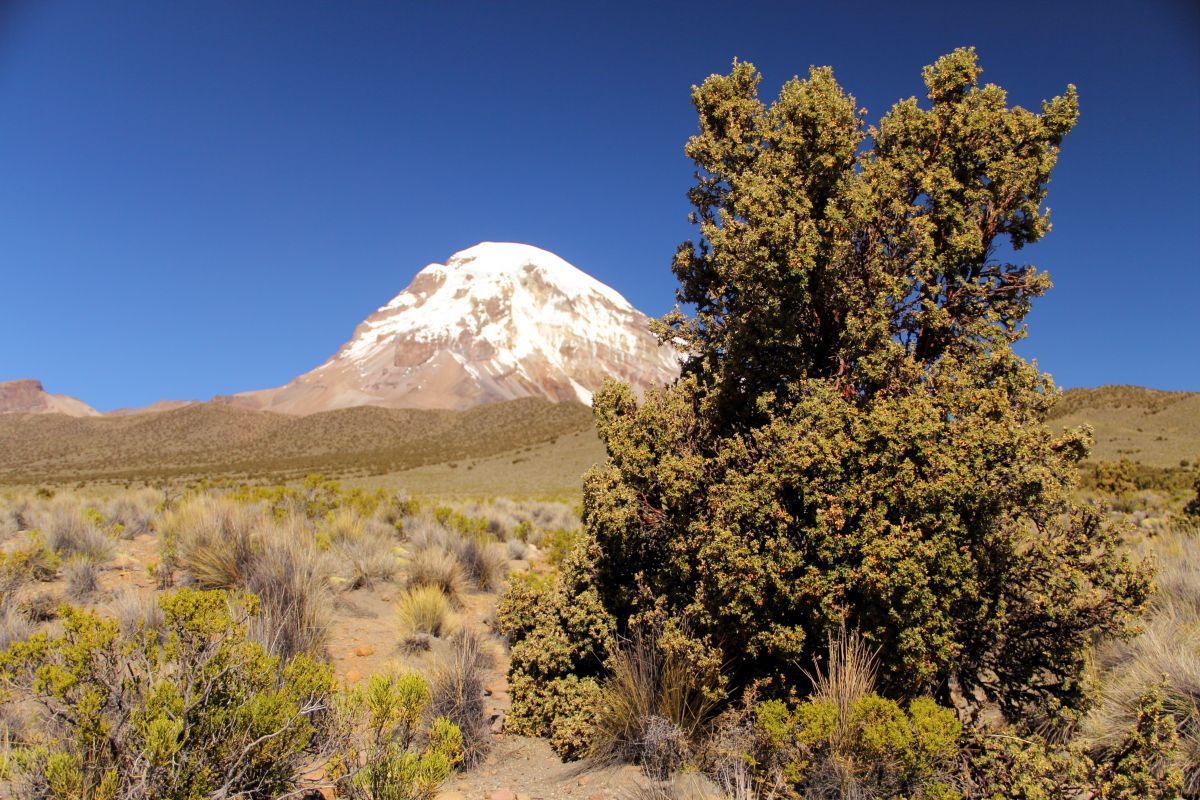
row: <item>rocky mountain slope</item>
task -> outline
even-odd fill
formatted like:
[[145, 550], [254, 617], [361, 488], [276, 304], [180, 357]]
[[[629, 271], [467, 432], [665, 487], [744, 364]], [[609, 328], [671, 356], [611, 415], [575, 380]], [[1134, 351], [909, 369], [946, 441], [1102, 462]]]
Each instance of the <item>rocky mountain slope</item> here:
[[460, 409], [524, 397], [590, 403], [592, 395], [608, 377], [620, 380], [639, 390], [669, 382], [679, 373], [676, 354], [660, 345], [648, 329], [648, 318], [616, 292], [552, 253], [524, 244], [485, 242], [452, 255], [445, 264], [426, 265], [406, 289], [366, 319], [333, 358], [282, 387], [217, 398], [217, 402], [300, 415], [354, 406]]
[[74, 417], [86, 417], [99, 416], [99, 412], [78, 399], [64, 395], [48, 394], [40, 381], [32, 379], [21, 379], [0, 383], [0, 413], [62, 414]]

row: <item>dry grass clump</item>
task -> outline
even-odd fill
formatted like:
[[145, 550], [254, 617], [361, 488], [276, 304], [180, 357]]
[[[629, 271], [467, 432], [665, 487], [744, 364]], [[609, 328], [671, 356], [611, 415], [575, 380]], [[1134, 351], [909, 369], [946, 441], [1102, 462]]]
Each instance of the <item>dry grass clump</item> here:
[[487, 665], [488, 659], [479, 635], [468, 631], [459, 631], [451, 637], [449, 651], [436, 662], [431, 671], [431, 700], [430, 713], [434, 718], [443, 716], [459, 726], [462, 733], [464, 755], [462, 765], [468, 769], [478, 764], [491, 748], [492, 736], [485, 716], [483, 696], [483, 670]]
[[1135, 548], [1154, 557], [1158, 567], [1156, 578], [1158, 589], [1140, 635], [1130, 640], [1109, 642], [1097, 652], [1096, 671], [1102, 700], [1082, 725], [1082, 741], [1091, 748], [1104, 752], [1118, 746], [1138, 718], [1140, 698], [1150, 686], [1161, 685], [1166, 711], [1174, 718], [1179, 739], [1177, 762], [1184, 775], [1186, 793], [1190, 796], [1200, 795], [1200, 533], [1174, 530], [1146, 539]]
[[452, 552], [462, 566], [467, 578], [475, 584], [479, 589], [492, 592], [499, 591], [507, 574], [508, 559], [503, 545], [472, 536], [464, 536], [457, 539], [452, 545]]
[[202, 588], [235, 588], [245, 585], [248, 571], [255, 554], [255, 530], [266, 522], [263, 514], [256, 508], [237, 503], [229, 499], [207, 495], [189, 497], [164, 515], [157, 525], [163, 538], [164, 554], [183, 570], [192, 583]]
[[116, 593], [111, 606], [111, 613], [123, 635], [131, 636], [140, 630], [153, 631], [160, 630], [165, 622], [165, 614], [153, 593], [143, 593], [131, 587], [127, 587]]
[[427, 547], [417, 551], [408, 564], [407, 584], [411, 588], [433, 587], [437, 589], [444, 599], [457, 605], [461, 603], [467, 587], [467, 579], [462, 566], [457, 557], [449, 551], [436, 547]]
[[260, 607], [251, 624], [252, 635], [273, 653], [287, 660], [300, 653], [321, 657], [324, 653], [327, 640], [326, 608], [328, 599], [326, 589], [328, 572], [307, 531], [267, 524], [259, 533], [259, 547], [247, 566], [244, 587], [259, 597]]
[[161, 494], [155, 490], [145, 489], [134, 492], [125, 492], [104, 505], [102, 513], [111, 526], [118, 527], [122, 538], [131, 539], [150, 532], [157, 508], [162, 499]]
[[76, 602], [85, 602], [95, 597], [99, 590], [98, 571], [96, 563], [86, 556], [78, 556], [65, 562], [62, 567], [63, 576], [66, 582], [66, 596]]
[[516, 560], [523, 560], [527, 558], [530, 553], [530, 547], [528, 543], [519, 539], [511, 539], [506, 542], [507, 555], [509, 559]]
[[319, 524], [317, 530], [317, 541], [320, 546], [328, 548], [334, 560], [336, 573], [346, 580], [351, 589], [371, 586], [378, 581], [391, 581], [396, 575], [399, 567], [394, 552], [395, 544], [394, 529], [386, 523], [374, 518], [365, 518], [352, 509], [342, 508], [334, 512]]
[[6, 649], [14, 643], [26, 640], [34, 633], [36, 626], [23, 610], [13, 606], [6, 606], [0, 609], [0, 650]]
[[32, 514], [30, 500], [24, 496], [0, 499], [0, 542], [6, 541], [15, 535], [31, 527]]
[[401, 592], [396, 604], [398, 624], [402, 638], [407, 639], [420, 634], [441, 637], [447, 634], [453, 629], [455, 621], [450, 602], [441, 588], [435, 585], [419, 585]]
[[40, 526], [47, 547], [64, 557], [86, 556], [102, 564], [113, 556], [114, 542], [108, 534], [96, 526], [85, 514], [77, 502], [69, 498], [56, 500], [43, 514]]
[[190, 498], [165, 515], [159, 524], [172, 559], [192, 584], [205, 588], [244, 589], [259, 596], [260, 606], [252, 621], [252, 635], [275, 654], [287, 658], [301, 652], [316, 655], [323, 653], [327, 637], [325, 614], [328, 567], [304, 521], [295, 517], [286, 524], [278, 523], [255, 506], [247, 506], [222, 497], [203, 495]]
[[660, 629], [637, 627], [631, 633], [630, 638], [620, 641], [610, 660], [611, 673], [601, 686], [601, 703], [595, 718], [589, 755], [600, 763], [628, 762], [640, 764], [647, 775], [656, 780], [666, 780], [704, 747], [708, 725], [714, 707], [705, 682], [705, 674], [679, 652], [663, 645]]

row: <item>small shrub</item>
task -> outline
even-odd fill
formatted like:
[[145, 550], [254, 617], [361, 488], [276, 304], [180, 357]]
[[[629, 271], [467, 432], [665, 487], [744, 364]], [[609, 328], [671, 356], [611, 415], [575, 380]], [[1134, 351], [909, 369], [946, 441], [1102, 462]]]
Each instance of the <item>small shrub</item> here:
[[20, 588], [32, 581], [44, 581], [52, 579], [58, 571], [61, 562], [57, 554], [45, 546], [39, 533], [35, 531], [28, 534], [24, 544], [11, 550], [0, 551], [0, 606], [7, 605]]
[[483, 671], [487, 660], [482, 643], [475, 633], [461, 631], [451, 636], [451, 650], [433, 668], [431, 676], [431, 714], [444, 717], [454, 723], [461, 730], [463, 743], [463, 766], [469, 768], [479, 763], [490, 749], [492, 741], [491, 732], [485, 717], [483, 697]]
[[401, 593], [397, 601], [397, 615], [401, 636], [406, 637], [418, 634], [425, 634], [439, 638], [450, 631], [453, 623], [453, 616], [450, 603], [442, 589], [435, 585], [423, 585], [408, 589]]
[[577, 531], [565, 529], [556, 529], [544, 535], [542, 544], [547, 550], [547, 558], [551, 564], [561, 564], [577, 545], [579, 540], [579, 535]]
[[409, 674], [399, 676], [373, 675], [364, 688], [355, 688], [345, 694], [338, 708], [345, 742], [328, 767], [338, 796], [359, 800], [415, 800], [431, 797], [462, 758], [462, 734], [455, 725], [444, 717], [436, 717], [426, 731], [419, 724], [429, 708], [430, 687], [419, 675]]
[[164, 619], [164, 645], [149, 637], [123, 635], [116, 621], [66, 606], [60, 634], [38, 633], [0, 653], [0, 677], [13, 696], [32, 698], [43, 711], [37, 737], [15, 742], [8, 761], [17, 798], [75, 797], [84, 798], [144, 797], [148, 798], [275, 797], [289, 792], [301, 770], [322, 746], [323, 711], [328, 708], [333, 687], [331, 670], [301, 655], [284, 663], [247, 638], [247, 621], [255, 598], [244, 595], [231, 598], [222, 592], [183, 590], [160, 598]]
[[512, 702], [505, 729], [519, 735], [548, 737], [557, 754], [565, 758], [578, 758], [585, 754], [591, 739], [591, 727], [601, 699], [599, 678], [614, 641], [614, 622], [601, 603], [595, 585], [596, 555], [592, 541], [584, 540], [564, 563], [552, 587], [540, 590], [532, 580], [514, 580], [499, 602], [496, 618], [498, 630], [511, 642], [511, 659], [508, 677]]
[[85, 557], [77, 557], [69, 560], [64, 564], [62, 570], [66, 583], [66, 595], [71, 599], [77, 602], [83, 602], [89, 600], [95, 596], [99, 589], [98, 572], [95, 562]]

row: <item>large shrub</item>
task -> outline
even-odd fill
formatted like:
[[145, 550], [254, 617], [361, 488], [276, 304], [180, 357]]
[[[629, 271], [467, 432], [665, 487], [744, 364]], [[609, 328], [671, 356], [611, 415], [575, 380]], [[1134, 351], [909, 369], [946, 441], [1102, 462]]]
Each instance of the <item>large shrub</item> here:
[[[1097, 637], [1121, 633], [1145, 600], [1149, 578], [1120, 553], [1116, 535], [1069, 502], [1087, 434], [1051, 432], [1043, 420], [1057, 393], [1050, 379], [1012, 351], [1032, 302], [1050, 286], [1045, 272], [1003, 258], [1042, 237], [1050, 225], [1041, 201], [1061, 143], [1078, 117], [1075, 89], [1043, 104], [1040, 113], [1009, 106], [1002, 88], [981, 85], [974, 51], [958, 50], [924, 70], [929, 104], [904, 99], [870, 129], [828, 68], [788, 82], [770, 106], [758, 99], [759, 74], [745, 62], [693, 89], [701, 130], [686, 146], [699, 168], [691, 195], [701, 241], [682, 245], [673, 262], [682, 300], [695, 314], [671, 313], [657, 327], [684, 355], [682, 379], [638, 401], [626, 386], [610, 385], [595, 397], [598, 426], [611, 460], [587, 476], [583, 517], [594, 544], [594, 592], [623, 631], [652, 606], [685, 620], [696, 639], [726, 663], [734, 691], [766, 679], [768, 691], [807, 687], [800, 666], [822, 655], [828, 634], [844, 625], [857, 629], [880, 655], [880, 694], [901, 701], [926, 693], [969, 718], [989, 703], [1022, 723], [1068, 719], [1082, 701], [1085, 652]], [[517, 682], [513, 705], [528, 702]]]
[[9, 754], [7, 765], [16, 797], [145, 798], [192, 800], [213, 797], [271, 798], [291, 788], [297, 773], [320, 744], [323, 721], [333, 689], [331, 669], [302, 655], [283, 663], [247, 636], [248, 619], [256, 600], [251, 596], [212, 591], [183, 590], [160, 598], [163, 615], [160, 629], [142, 625], [123, 633], [117, 622], [74, 607], [63, 607], [61, 634], [38, 633], [0, 653], [0, 673], [10, 701], [32, 701], [40, 711], [37, 726], [23, 736]]

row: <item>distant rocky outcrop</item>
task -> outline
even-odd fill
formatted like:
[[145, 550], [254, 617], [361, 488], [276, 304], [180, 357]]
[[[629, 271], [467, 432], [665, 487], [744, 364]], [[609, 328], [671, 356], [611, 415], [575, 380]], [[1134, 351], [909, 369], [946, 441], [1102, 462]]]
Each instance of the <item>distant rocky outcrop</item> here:
[[85, 403], [71, 396], [50, 394], [46, 392], [41, 381], [33, 379], [20, 379], [0, 383], [0, 413], [62, 414], [74, 417], [87, 417], [100, 416], [100, 413]]

